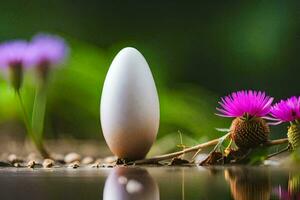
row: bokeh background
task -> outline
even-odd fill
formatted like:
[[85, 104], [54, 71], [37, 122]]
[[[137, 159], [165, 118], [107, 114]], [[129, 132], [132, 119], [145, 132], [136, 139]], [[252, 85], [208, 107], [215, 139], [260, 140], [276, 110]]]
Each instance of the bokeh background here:
[[[300, 7], [298, 1], [199, 1], [195, 3], [184, 1], [123, 1], [37, 0], [12, 0], [0, 2], [0, 42], [16, 38], [29, 39], [38, 32], [44, 32], [57, 34], [65, 38], [72, 50], [66, 65], [53, 72], [49, 90], [46, 123], [46, 138], [71, 138], [103, 140], [99, 116], [99, 105], [102, 87], [109, 65], [116, 54], [122, 47], [133, 46], [140, 50], [148, 61], [154, 76], [159, 94], [161, 106], [161, 123], [157, 143], [173, 140], [175, 143], [179, 141], [178, 130], [182, 132], [185, 142], [189, 145], [221, 135], [215, 128], [229, 128], [230, 120], [215, 116], [215, 108], [220, 97], [237, 90], [246, 89], [262, 90], [278, 99], [300, 94], [299, 76], [300, 72]], [[5, 80], [1, 78], [0, 87], [0, 133], [20, 136], [24, 130], [15, 96]], [[26, 77], [26, 86], [23, 91], [28, 109], [32, 106], [35, 84], [29, 73]], [[284, 136], [286, 129], [280, 126], [273, 129], [272, 138]]]

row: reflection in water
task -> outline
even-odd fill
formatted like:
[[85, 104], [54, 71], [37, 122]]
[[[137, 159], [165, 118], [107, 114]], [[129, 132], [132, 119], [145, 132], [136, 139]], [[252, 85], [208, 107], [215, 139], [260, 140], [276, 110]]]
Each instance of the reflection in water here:
[[291, 173], [289, 177], [288, 186], [288, 192], [293, 199], [295, 199], [297, 196], [299, 200], [300, 196], [300, 174], [295, 174]]
[[155, 181], [147, 171], [147, 170], [139, 168], [132, 168], [120, 167], [116, 168], [111, 172], [106, 180], [103, 193], [103, 199], [106, 200], [159, 200], [159, 189], [157, 184]]
[[256, 170], [252, 169], [250, 170], [246, 168], [230, 168], [225, 170], [225, 179], [229, 182], [230, 188], [232, 195], [235, 200], [266, 200], [270, 199], [271, 189], [269, 174], [267, 170]]
[[274, 190], [275, 194], [280, 198], [278, 199], [287, 200], [296, 200], [300, 199], [300, 174], [298, 173], [296, 173], [290, 172], [289, 176], [288, 185], [288, 189], [283, 189], [285, 188], [281, 185]]

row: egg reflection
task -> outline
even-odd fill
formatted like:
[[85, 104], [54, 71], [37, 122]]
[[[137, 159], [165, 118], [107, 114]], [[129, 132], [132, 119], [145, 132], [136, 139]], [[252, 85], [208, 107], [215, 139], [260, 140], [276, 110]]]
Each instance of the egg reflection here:
[[243, 168], [230, 168], [225, 170], [225, 179], [228, 181], [233, 199], [238, 200], [268, 200], [270, 199], [271, 191], [271, 187], [269, 175], [267, 171], [265, 170], [259, 170]]
[[106, 180], [103, 193], [103, 199], [106, 200], [133, 200], [131, 199], [138, 200], [159, 200], [159, 189], [157, 184], [148, 172], [147, 170], [139, 168], [129, 168], [121, 167], [119, 168], [114, 168], [112, 172], [111, 172]]

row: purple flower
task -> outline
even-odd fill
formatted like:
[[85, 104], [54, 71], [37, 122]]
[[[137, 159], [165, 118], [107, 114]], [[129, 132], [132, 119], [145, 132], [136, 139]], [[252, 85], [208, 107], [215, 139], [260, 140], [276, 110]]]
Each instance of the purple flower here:
[[25, 66], [25, 63], [27, 59], [28, 44], [26, 41], [20, 40], [13, 40], [15, 41], [11, 41], [0, 44], [0, 68], [5, 69], [9, 68], [7, 67], [12, 67], [17, 65], [23, 67]]
[[227, 96], [223, 98], [221, 98], [221, 102], [218, 103], [222, 106], [221, 107], [216, 109], [221, 113], [217, 114], [218, 115], [224, 117], [241, 117], [247, 114], [248, 115], [254, 117], [264, 117], [270, 112], [273, 99], [272, 97], [266, 96], [265, 92], [248, 90], [249, 91], [242, 91], [234, 92], [230, 95]]
[[289, 122], [300, 119], [300, 96], [298, 97], [294, 96], [284, 100], [282, 100], [274, 105], [271, 110], [271, 115], [280, 122]]
[[61, 37], [53, 35], [45, 34], [39, 34], [32, 38], [28, 52], [28, 57], [27, 62], [26, 64], [30, 66], [41, 66], [39, 65], [55, 66], [62, 63], [68, 53], [68, 47], [65, 42]]

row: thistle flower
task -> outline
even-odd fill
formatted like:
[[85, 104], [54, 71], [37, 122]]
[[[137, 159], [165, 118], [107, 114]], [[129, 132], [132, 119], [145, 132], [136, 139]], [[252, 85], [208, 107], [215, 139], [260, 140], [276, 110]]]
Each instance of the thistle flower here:
[[294, 149], [300, 146], [300, 126], [299, 122], [300, 118], [300, 97], [293, 96], [285, 100], [282, 100], [274, 105], [271, 110], [271, 116], [275, 118], [276, 121], [277, 119], [277, 123], [290, 122], [290, 126], [288, 128], [288, 134], [287, 132], [289, 142], [292, 149]]
[[241, 148], [252, 148], [264, 143], [268, 140], [268, 138], [270, 131], [268, 125], [264, 119], [270, 111], [273, 98], [268, 96], [264, 92], [258, 91], [254, 91], [251, 90], [247, 91], [241, 91], [235, 92], [221, 99], [219, 103], [222, 107], [217, 109], [220, 113], [216, 114], [223, 117], [231, 117], [235, 118], [232, 123], [230, 129], [231, 133], [231, 137], [237, 146]]
[[9, 77], [9, 79], [13, 87], [18, 92], [22, 84], [23, 78], [23, 73], [24, 67], [27, 67], [26, 63], [27, 57], [28, 44], [26, 41], [20, 40], [14, 40], [16, 41], [11, 41], [3, 43], [0, 46], [0, 68], [6, 72], [7, 70]]
[[28, 56], [27, 63], [29, 66], [33, 66], [37, 68], [39, 74], [44, 80], [47, 77], [50, 67], [54, 67], [57, 66], [63, 62], [68, 53], [68, 47], [64, 40], [61, 37], [53, 35], [45, 34], [39, 34], [34, 37], [33, 38], [30, 44], [28, 52]]
[[271, 111], [271, 115], [280, 122], [291, 122], [296, 121], [300, 119], [300, 96], [298, 97], [294, 96], [285, 100], [281, 100], [278, 104], [277, 102], [274, 106], [273, 105]]

